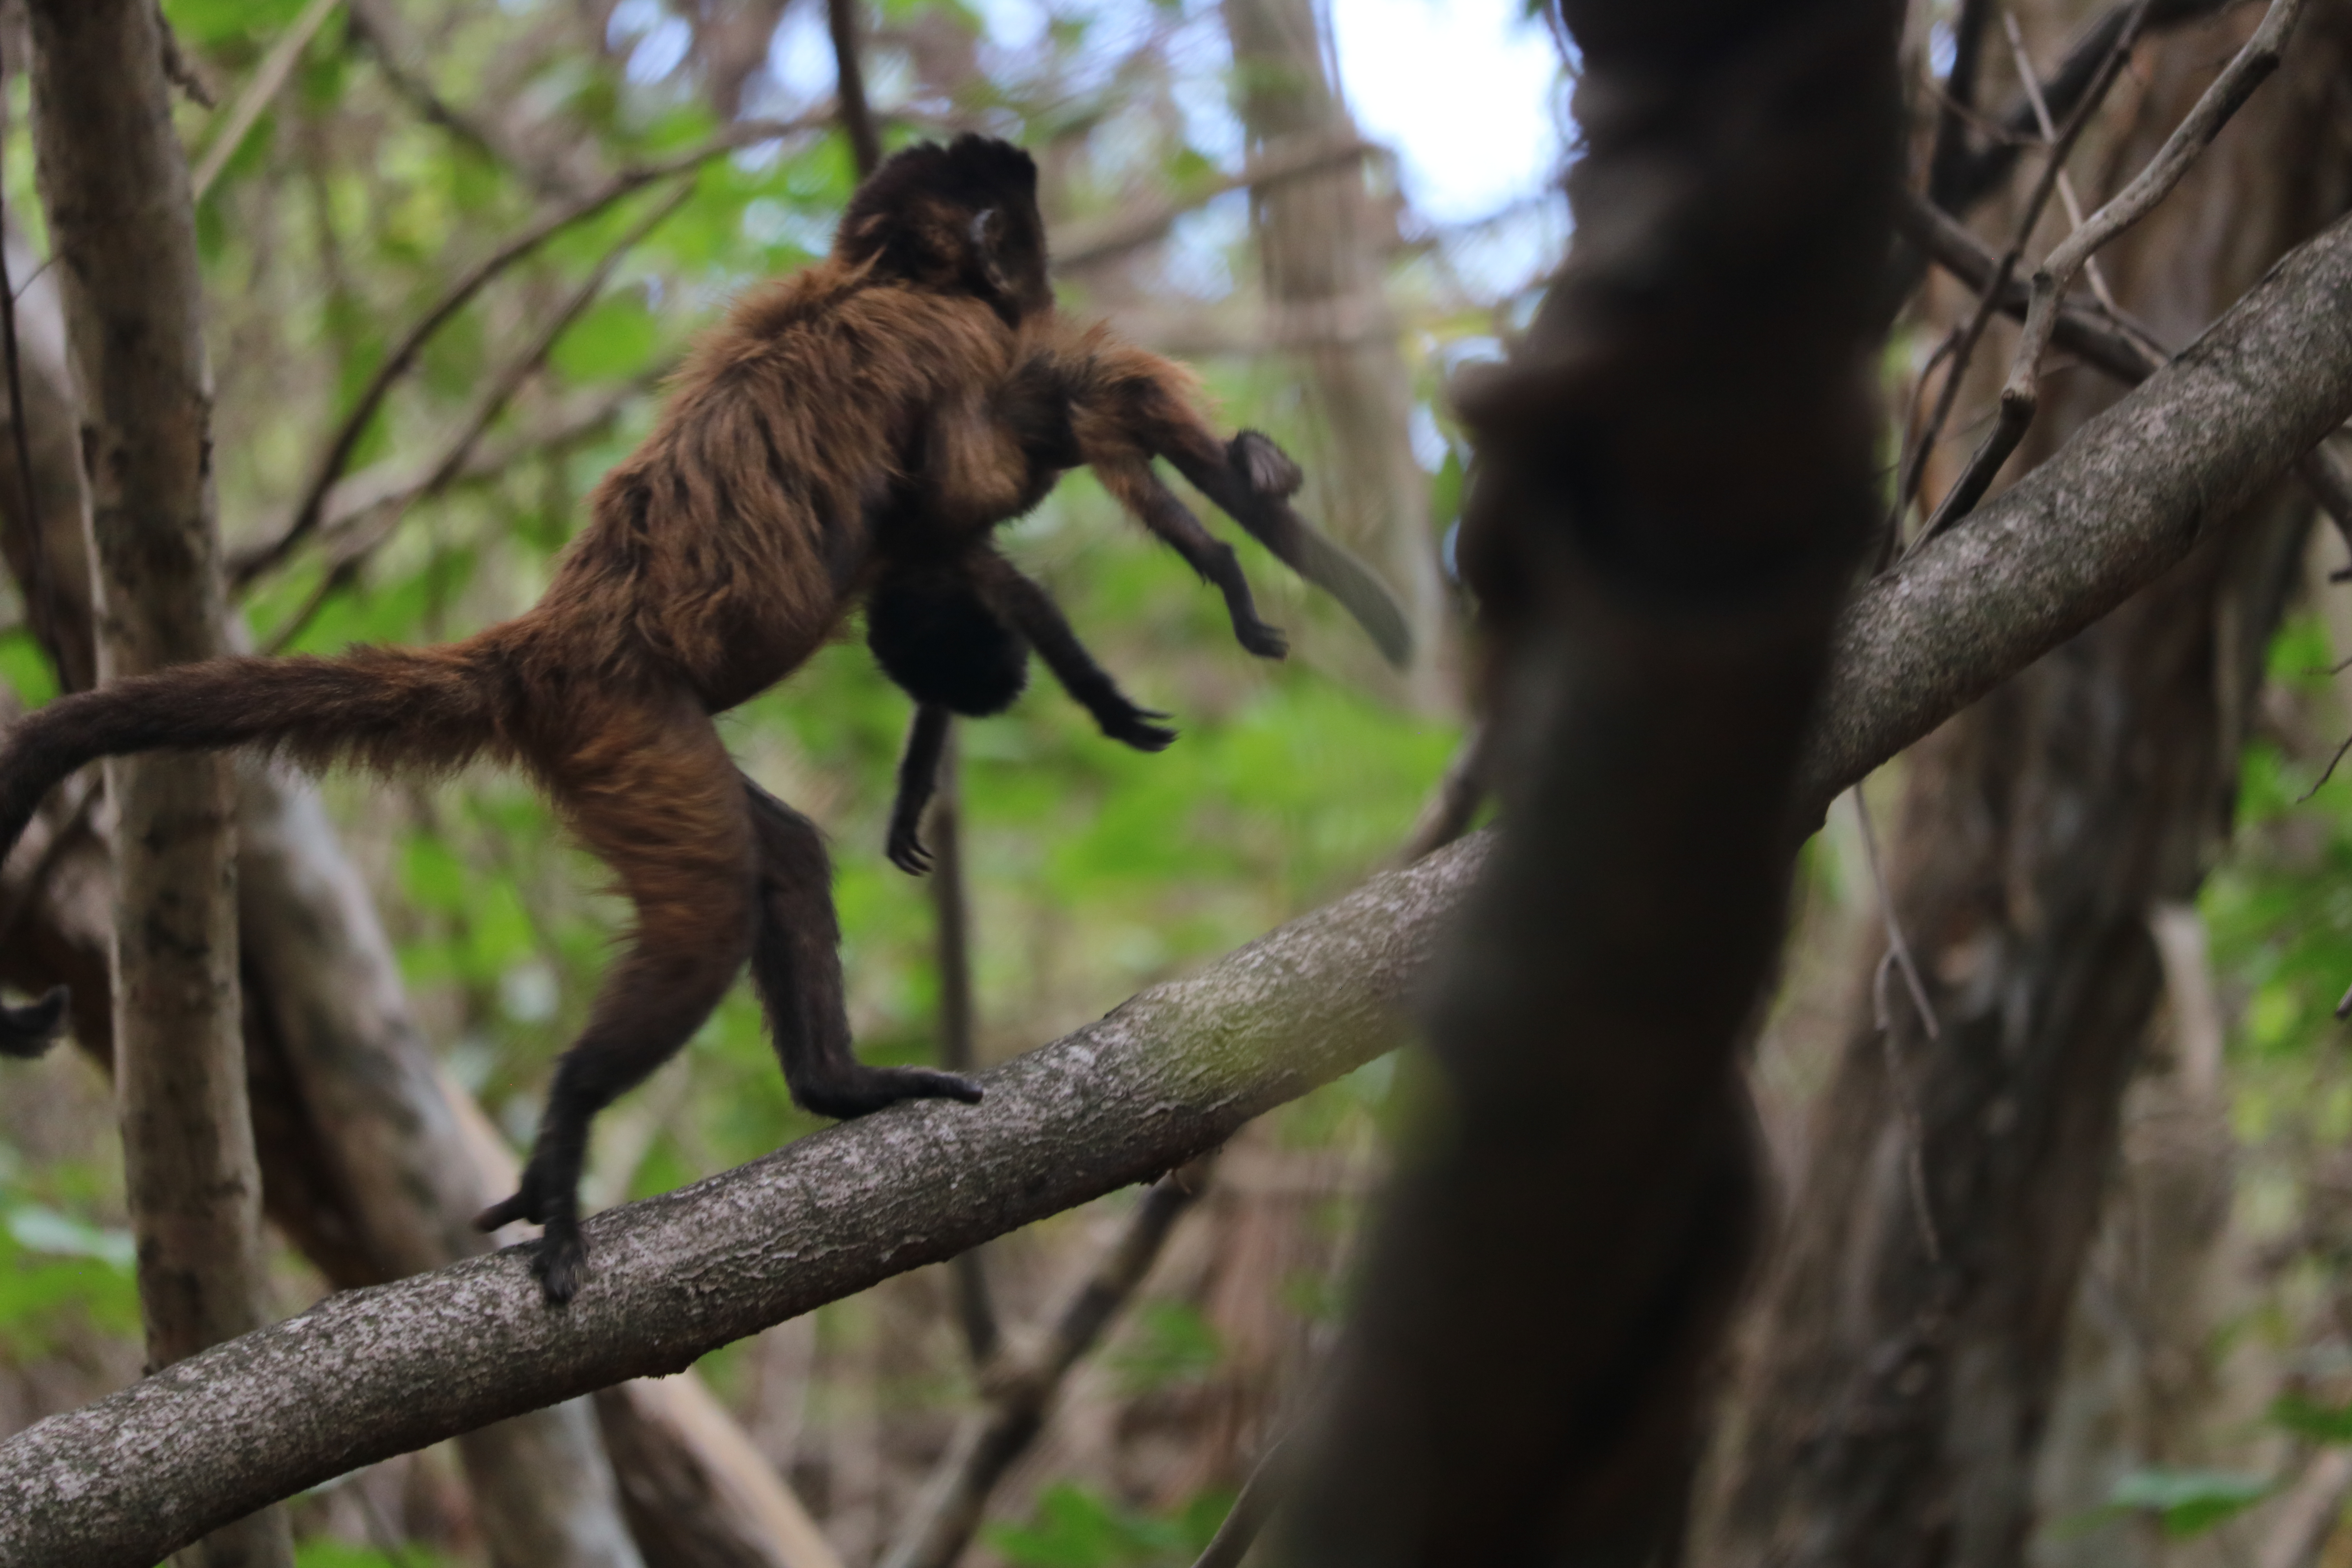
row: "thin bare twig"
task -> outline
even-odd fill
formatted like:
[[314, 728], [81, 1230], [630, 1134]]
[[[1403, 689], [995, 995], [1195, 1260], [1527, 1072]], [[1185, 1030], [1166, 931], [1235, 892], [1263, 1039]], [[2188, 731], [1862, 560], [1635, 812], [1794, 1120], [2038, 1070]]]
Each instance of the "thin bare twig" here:
[[[971, 921], [961, 833], [961, 758], [952, 718], [937, 763], [936, 786], [926, 832], [934, 860], [928, 885], [933, 901], [940, 1004], [940, 1061], [946, 1070], [969, 1075], [976, 1069], [976, 1013], [971, 954]], [[958, 1318], [972, 1365], [984, 1369], [1000, 1350], [1002, 1337], [987, 1278], [984, 1254], [977, 1248], [958, 1255], [949, 1265]]]
[[2257, 29], [2137, 176], [2049, 255], [2032, 276], [2029, 305], [2018, 349], [2000, 395], [1998, 418], [1992, 429], [1920, 536], [1923, 542], [1971, 510], [2030, 427], [2038, 411], [2040, 363], [2053, 338], [2059, 303], [2078, 272], [2099, 248], [2142, 219], [2164, 199], [2253, 91], [2278, 68], [2283, 47], [2306, 0], [2273, 0]]
[[1014, 1365], [992, 1370], [990, 1405], [968, 1420], [927, 1483], [911, 1521], [883, 1560], [883, 1568], [950, 1568], [975, 1532], [996, 1485], [1042, 1429], [1047, 1409], [1071, 1368], [1095, 1346], [1110, 1321], [1142, 1282], [1177, 1221], [1207, 1186], [1215, 1156], [1209, 1154], [1163, 1177], [1148, 1191], [1119, 1237], [1063, 1310], [1043, 1345]]
[[1394, 863], [1406, 866], [1461, 837], [1487, 795], [1486, 731], [1483, 721], [1475, 721], [1463, 738], [1440, 780], [1422, 807]]
[[1289, 1491], [1296, 1453], [1287, 1435], [1273, 1443], [1259, 1458], [1227, 1515], [1192, 1568], [1239, 1568], [1266, 1521]]
[[872, 174], [881, 160], [881, 142], [867, 96], [861, 63], [859, 0], [827, 0], [828, 24], [836, 61], [839, 121], [849, 143], [856, 173], [861, 180]]
[[[2013, 237], [1983, 289], [1955, 350], [1931, 419], [1907, 452], [1900, 470], [1895, 505], [1898, 520], [1915, 496], [1929, 454], [1947, 422], [1976, 347], [2004, 294], [2075, 143], [2112, 87], [2137, 38], [2149, 0], [2138, 0], [2088, 87], [2074, 105], [2065, 125], [2049, 143], [2045, 162], [2013, 231]], [[1933, 517], [1905, 553], [1916, 550], [1937, 525]], [[1939, 518], [1951, 503], [1948, 494], [1937, 514]]]
[[1311, 141], [1264, 149], [1235, 174], [1217, 176], [1169, 199], [1143, 205], [1103, 220], [1073, 226], [1066, 234], [1055, 236], [1051, 248], [1055, 268], [1066, 272], [1108, 261], [1162, 237], [1178, 218], [1228, 192], [1295, 178], [1381, 152], [1377, 144], [1353, 138], [1336, 141]]
[[[2002, 21], [2022, 87], [2044, 142], [2054, 143], [2057, 133], [2014, 12], [2003, 12]], [[2081, 229], [2084, 221], [2084, 212], [2070, 175], [2062, 166], [2058, 174], [2057, 191], [2072, 231]], [[2086, 274], [2095, 296], [2110, 311], [2117, 310], [2116, 300], [2095, 258], [2086, 265]]]
[[292, 73], [303, 51], [341, 0], [311, 0], [273, 44], [236, 98], [217, 117], [221, 127], [210, 139], [191, 176], [193, 199], [200, 203]]
[[685, 182], [635, 226], [610, 249], [584, 280], [499, 373], [445, 447], [441, 458], [416, 488], [386, 502], [384, 519], [366, 540], [352, 546], [327, 571], [306, 601], [269, 638], [264, 651], [278, 653], [305, 629], [333, 595], [355, 579], [363, 563], [391, 538], [412, 504], [438, 495], [464, 471], [467, 460], [484, 434], [529, 376], [538, 369], [559, 339], [601, 293], [623, 258], [687, 201], [692, 193], [692, 182]]
[[693, 150], [620, 172], [594, 191], [543, 216], [459, 277], [396, 342], [321, 451], [285, 532], [278, 540], [247, 556], [232, 574], [232, 586], [241, 588], [277, 565], [320, 522], [326, 494], [339, 478], [394, 384], [412, 367], [425, 342], [492, 280], [562, 230], [596, 215], [635, 191], [751, 144], [823, 128], [833, 119], [828, 106], [789, 121], [740, 121]]
[[[2105, 316], [2073, 304], [2061, 304], [2053, 331], [2053, 343], [2126, 384], [2137, 384], [2165, 364], [2173, 352], [2161, 337], [2121, 310]], [[1899, 195], [1895, 216], [1898, 228], [1929, 258], [1971, 287], [1981, 288], [1993, 272], [1996, 258], [1972, 234], [1910, 192]], [[2352, 552], [2352, 472], [2324, 439], [2296, 462], [2296, 472]], [[2023, 318], [2030, 296], [2023, 280], [2012, 279], [2000, 295], [2001, 309], [2008, 316]], [[2352, 581], [2352, 564], [2330, 573], [2331, 582]]]
[[1883, 1046], [1890, 1096], [1905, 1130], [1906, 1147], [1906, 1183], [1915, 1220], [1929, 1262], [1940, 1262], [1939, 1238], [1930, 1207], [1926, 1173], [1924, 1120], [1897, 1042], [1885, 985], [1890, 965], [1900, 970], [1930, 1042], [1939, 1038], [1939, 1026], [1895, 908], [1891, 886], [1885, 873], [1874, 825], [1861, 784], [1850, 791], [1861, 831], [1866, 860], [1873, 878], [1888, 948], [1874, 977], [1874, 1023]]
[[415, 59], [414, 48], [397, 13], [377, 0], [348, 0], [351, 31], [368, 46], [389, 86], [426, 121], [438, 126], [490, 162], [509, 167], [544, 196], [575, 195], [582, 183], [545, 159], [534, 157], [502, 130], [456, 107], [440, 95]]

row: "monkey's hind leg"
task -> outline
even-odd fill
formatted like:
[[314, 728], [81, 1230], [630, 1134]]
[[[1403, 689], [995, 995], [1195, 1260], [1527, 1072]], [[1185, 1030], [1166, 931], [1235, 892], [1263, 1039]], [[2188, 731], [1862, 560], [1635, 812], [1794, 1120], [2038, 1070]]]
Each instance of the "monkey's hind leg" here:
[[974, 1104], [983, 1097], [980, 1085], [963, 1076], [919, 1068], [877, 1068], [857, 1062], [851, 1049], [839, 957], [839, 931], [830, 889], [830, 864], [816, 826], [745, 777], [739, 778], [758, 845], [752, 973], [770, 1020], [772, 1039], [793, 1100], [817, 1114], [839, 1118], [857, 1117], [903, 1100], [940, 1097]]
[[604, 978], [583, 1033], [559, 1060], [538, 1138], [516, 1194], [482, 1213], [476, 1224], [486, 1231], [520, 1219], [545, 1226], [532, 1267], [551, 1304], [567, 1301], [585, 1273], [577, 1194], [591, 1123], [596, 1113], [667, 1061], [705, 1020], [740, 972], [752, 941], [752, 834], [737, 773], [709, 717], [683, 693], [604, 716], [595, 735], [544, 770], [560, 808], [584, 843], [614, 869], [637, 912], [632, 945]]

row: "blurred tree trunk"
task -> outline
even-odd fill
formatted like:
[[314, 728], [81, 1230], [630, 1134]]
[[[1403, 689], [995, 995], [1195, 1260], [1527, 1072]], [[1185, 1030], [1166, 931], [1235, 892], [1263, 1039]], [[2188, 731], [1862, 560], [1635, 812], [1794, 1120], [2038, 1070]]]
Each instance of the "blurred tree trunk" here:
[[[1416, 702], [1432, 707], [1454, 700], [1447, 665], [1448, 604], [1438, 569], [1428, 507], [1431, 481], [1412, 455], [1413, 388], [1383, 300], [1384, 242], [1393, 237], [1393, 223], [1368, 199], [1363, 163], [1353, 158], [1325, 172], [1274, 183], [1254, 193], [1253, 212], [1270, 310], [1290, 323], [1323, 325], [1329, 336], [1299, 352], [1317, 447], [1307, 463], [1314, 512], [1339, 537], [1363, 549], [1399, 594], [1416, 637], [1417, 662], [1409, 677]], [[1224, 0], [1223, 13], [1235, 62], [1236, 104], [1253, 150], [1350, 140], [1357, 132], [1337, 91], [1317, 0]]]
[[[469, 1216], [513, 1185], [512, 1160], [476, 1106], [436, 1071], [368, 895], [308, 784], [281, 771], [252, 766], [238, 771], [238, 919], [246, 1068], [267, 1214], [334, 1286], [350, 1289], [434, 1268], [485, 1248]], [[692, 1374], [655, 1384], [630, 1383], [599, 1408], [582, 1399], [496, 1424], [458, 1439], [478, 1522], [500, 1568], [835, 1568], [834, 1561], [804, 1512]], [[45, 647], [68, 690], [87, 687], [96, 672], [81, 479], [54, 268], [26, 286], [18, 304], [26, 415], [50, 603]], [[26, 897], [20, 939], [0, 943], [0, 979], [27, 991], [70, 984], [77, 1040], [103, 1064], [112, 1064], [107, 913], [110, 848], [66, 799], [55, 802], [36, 834], [71, 833], [39, 886], [8, 889], [8, 907]], [[0, 439], [0, 552], [24, 585], [36, 531], [23, 527], [12, 440]], [[614, 1445], [642, 1458], [645, 1472], [673, 1484], [618, 1492], [599, 1429], [642, 1412]], [[11, 244], [10, 277], [32, 278], [30, 260]], [[29, 837], [19, 871], [48, 857]]]
[[[1748, 1425], [1729, 1461], [1712, 1559], [1727, 1563], [1990, 1568], [2016, 1562], [2032, 1524], [2032, 1476], [2079, 1279], [2116, 1159], [2119, 1107], [2164, 979], [2149, 921], [2158, 904], [2191, 900], [2228, 826], [2245, 721], [2309, 513], [2301, 495], [2282, 490], [2131, 603], [1946, 725], [1914, 752], [1900, 836], [1889, 859], [1896, 912], [1925, 973], [1942, 1037], [1930, 1041], [1899, 980], [1890, 980], [1891, 1042], [1874, 1025], [1874, 962], [1863, 971], [1843, 1063], [1822, 1103], [1744, 1395]], [[2352, 6], [2332, 0], [2307, 14], [2285, 62], [2165, 207], [2102, 258], [2122, 300], [2172, 342], [2186, 342], [2293, 245], [2347, 205], [2344, 45]], [[2111, 162], [2127, 173], [2146, 159], [2254, 23], [2245, 10], [2142, 47], [2147, 84]], [[2082, 369], [2053, 375], [2029, 459], [2044, 455], [2117, 395]], [[2053, 53], [2068, 18], [2044, 5], [2028, 32]], [[1988, 394], [2007, 356], [1995, 343], [1975, 379]], [[1969, 304], [1946, 285], [1936, 297], [1945, 318]]]
[[[226, 652], [225, 611], [210, 473], [210, 390], [189, 174], [172, 121], [160, 14], [148, 0], [50, 0], [32, 5], [33, 111], [39, 178], [58, 256], [67, 332], [79, 382], [102, 677], [134, 674]], [[115, 1037], [126, 1178], [150, 1366], [164, 1365], [268, 1321], [267, 1278], [259, 1244], [260, 1184], [246, 1098], [237, 999], [232, 777], [226, 758], [164, 755], [109, 760], [106, 776], [119, 826], [114, 935]], [[291, 1564], [291, 1540], [283, 1510], [269, 1508], [215, 1532], [191, 1557], [217, 1568]]]

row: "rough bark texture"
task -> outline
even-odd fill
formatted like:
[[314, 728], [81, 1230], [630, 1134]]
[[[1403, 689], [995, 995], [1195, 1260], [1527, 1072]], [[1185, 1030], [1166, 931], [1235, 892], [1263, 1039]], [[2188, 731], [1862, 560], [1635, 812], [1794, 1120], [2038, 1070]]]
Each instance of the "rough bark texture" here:
[[[1892, 873], [1897, 918], [1925, 973], [1937, 1038], [1893, 981], [1891, 1040], [1877, 1027], [1870, 952], [1840, 1069], [1819, 1112], [1747, 1400], [1750, 1415], [1714, 1560], [1741, 1563], [2005, 1568], [2021, 1558], [2033, 1519], [2033, 1478], [2079, 1279], [2116, 1157], [2120, 1108], [2164, 979], [2149, 921], [2158, 904], [2191, 899], [2229, 824], [2240, 748], [2277, 614], [2298, 563], [2308, 503], [2281, 486], [2260, 497], [2198, 485], [2172, 489], [2169, 502], [2198, 547], [2147, 590], [1936, 731], [1916, 752]], [[2123, 302], [2164, 332], [2189, 333], [2252, 284], [2277, 254], [2347, 205], [2337, 44], [2306, 27], [2287, 74], [2259, 98], [2163, 214], [2105, 258]], [[2248, 24], [2242, 16], [2168, 40], [2122, 162], [2133, 167], [2155, 148]], [[2081, 375], [2053, 380], [2036, 438], [2055, 442], [2099, 409], [2112, 390]], [[2258, 374], [2310, 349], [2289, 342], [2225, 351], [2218, 331], [2184, 357], [2221, 376]], [[2196, 426], [2194, 400], [2155, 420], [2107, 415], [2107, 428], [2178, 447], [2217, 434]], [[2162, 463], [2122, 454], [2104, 482], [2163, 487]], [[2317, 331], [2352, 331], [2342, 308]]]
[[[226, 652], [219, 549], [211, 510], [209, 385], [188, 169], [171, 122], [159, 14], [148, 0], [51, 0], [32, 5], [34, 120], [40, 181], [57, 249], [68, 338], [79, 384], [98, 589], [100, 675], [122, 676]], [[162, 1366], [266, 1321], [265, 1280], [258, 1244], [260, 1187], [246, 1101], [236, 984], [231, 775], [226, 759], [160, 757], [110, 761], [105, 771], [119, 825], [115, 935], [115, 1035], [129, 1201], [150, 1364]], [[290, 1564], [291, 1545], [283, 1515], [270, 1510], [220, 1531], [200, 1554], [210, 1564]]]
[[[1431, 482], [1413, 457], [1411, 437], [1412, 384], [1393, 330], [1382, 333], [1384, 239], [1393, 239], [1393, 224], [1368, 200], [1363, 162], [1350, 159], [1329, 171], [1265, 185], [1253, 194], [1255, 230], [1269, 303], [1276, 318], [1323, 341], [1299, 353], [1319, 446], [1308, 459], [1316, 513], [1374, 560], [1404, 605], [1419, 649], [1413, 680], [1416, 699], [1434, 706], [1452, 686], [1444, 668], [1448, 609], [1427, 511]], [[1278, 148], [1353, 142], [1358, 133], [1334, 86], [1317, 0], [1225, 0], [1223, 13], [1234, 56], [1236, 105], [1254, 154]], [[1352, 331], [1333, 330], [1345, 321], [1360, 324]]]
[[[0, 1552], [55, 1564], [147, 1563], [215, 1520], [365, 1461], [639, 1373], [684, 1364], [702, 1350], [1173, 1164], [1247, 1118], [1387, 1048], [1397, 1033], [1392, 1008], [1491, 842], [1482, 833], [1243, 950], [1198, 979], [1140, 996], [1096, 1026], [999, 1069], [982, 1107], [906, 1107], [820, 1135], [755, 1165], [593, 1221], [596, 1287], [563, 1314], [544, 1311], [517, 1251], [375, 1290], [355, 1293], [0, 1444]], [[1802, 758], [1810, 810], [1981, 692], [2058, 644], [2218, 527], [2240, 505], [2352, 407], [2352, 226], [2339, 226], [2283, 265], [2208, 334], [2202, 354], [2152, 377], [2042, 471], [1864, 597], [1841, 623], [1826, 705]], [[1989, 616], [1963, 549], [1981, 529], [2007, 539], [2002, 579], [2021, 585], [2021, 611]], [[2204, 410], [2204, 426], [2179, 436], [2202, 464], [2185, 468], [2146, 431], [2166, 425], [2178, 396]], [[1864, 664], [1892, 646], [1933, 689], [1924, 698]], [[2141, 491], [2117, 474], [2119, 450], [2158, 458], [2166, 482]]]
[[1869, 289], [1886, 250], [1895, 126], [1893, 8], [1874, 0], [1631, 6], [1570, 3], [1562, 7], [1583, 54], [1577, 104], [1587, 149], [1569, 180], [1579, 239], [1513, 363], [1465, 396], [1483, 469], [1463, 531], [1463, 561], [1496, 649], [1489, 712], [1504, 837], [1447, 943], [1431, 1011], [1433, 1104], [1401, 1166], [1285, 1534], [1286, 1561], [1318, 1568], [1539, 1563], [1645, 1564], [1673, 1558], [1697, 1436], [1699, 1398], [1748, 1257], [1759, 1174], [1735, 1047], [1775, 960], [1793, 851], [1788, 810], [1840, 599], [1874, 506], [1864, 359], [1873, 330]]
[[0, 1447], [0, 1561], [142, 1566], [224, 1519], [374, 1459], [628, 1378], [679, 1371], [709, 1349], [1180, 1163], [1258, 1114], [1397, 1044], [1399, 1004], [1480, 847], [1465, 843], [1243, 949], [1201, 977], [1142, 994], [1097, 1025], [986, 1075], [983, 1105], [908, 1104], [808, 1138], [761, 1162], [590, 1221], [591, 1283], [567, 1309], [547, 1308], [520, 1247], [384, 1287], [341, 1293], [305, 1313], [169, 1368], [104, 1401], [39, 1424]]
[[2341, 221], [2290, 255], [2166, 369], [2082, 427], [2051, 460], [1858, 595], [1841, 626], [1835, 668], [1800, 794], [1816, 822], [1836, 795], [2040, 654], [2090, 625], [2227, 528], [2279, 473], [2352, 414], [2352, 220]]

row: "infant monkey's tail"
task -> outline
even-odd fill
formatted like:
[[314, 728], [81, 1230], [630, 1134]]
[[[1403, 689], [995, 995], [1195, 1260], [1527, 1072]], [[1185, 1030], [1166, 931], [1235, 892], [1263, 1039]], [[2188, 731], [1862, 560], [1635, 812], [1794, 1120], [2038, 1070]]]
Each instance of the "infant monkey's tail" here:
[[[26, 715], [0, 741], [0, 858], [14, 847], [47, 792], [84, 763], [103, 757], [173, 749], [214, 750], [256, 744], [315, 764], [343, 757], [380, 765], [401, 763], [451, 767], [499, 742], [503, 708], [493, 667], [477, 641], [428, 649], [361, 648], [341, 658], [225, 658], [132, 677], [58, 700]], [[37, 1057], [55, 1035], [68, 999], [62, 986], [26, 1007], [0, 1007], [0, 1056]]]

